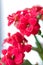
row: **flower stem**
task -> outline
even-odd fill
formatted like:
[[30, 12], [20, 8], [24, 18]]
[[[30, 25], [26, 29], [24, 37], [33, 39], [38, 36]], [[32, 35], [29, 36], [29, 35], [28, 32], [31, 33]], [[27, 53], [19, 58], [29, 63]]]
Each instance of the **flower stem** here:
[[38, 52], [38, 53], [42, 60], [43, 62], [43, 49], [41, 45], [41, 44], [37, 38], [37, 36], [34, 36], [36, 41], [37, 48], [33, 47], [32, 49]]

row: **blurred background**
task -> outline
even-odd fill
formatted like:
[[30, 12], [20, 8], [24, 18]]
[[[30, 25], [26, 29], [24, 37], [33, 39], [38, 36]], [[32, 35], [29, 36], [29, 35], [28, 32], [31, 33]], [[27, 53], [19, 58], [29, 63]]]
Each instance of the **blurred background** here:
[[[19, 10], [22, 10], [26, 8], [29, 8], [36, 5], [43, 6], [43, 0], [1, 0], [0, 5], [1, 3], [1, 8], [0, 6], [1, 10], [0, 9], [1, 13], [0, 14], [1, 14], [0, 19], [1, 20], [0, 25], [0, 32], [1, 30], [0, 35], [0, 57], [1, 55], [1, 50], [2, 48], [6, 48], [8, 47], [7, 42], [5, 46], [4, 44], [4, 47], [2, 45], [4, 38], [8, 37], [7, 36], [7, 33], [10, 32], [12, 34], [17, 32], [18, 31], [12, 24], [9, 28], [7, 25], [8, 22], [7, 17], [8, 15], [13, 13]], [[37, 52], [36, 52], [32, 50], [30, 51], [32, 52], [26, 53], [26, 55], [25, 59], [28, 59], [33, 65], [37, 63], [40, 65], [42, 65], [42, 61]], [[31, 37], [25, 37], [28, 39], [28, 43], [35, 47], [36, 47], [35, 40], [33, 35], [29, 36]], [[43, 38], [41, 38], [41, 37], [37, 35], [38, 38], [42, 46], [43, 46]], [[40, 22], [42, 33], [43, 35], [43, 25], [41, 20]]]

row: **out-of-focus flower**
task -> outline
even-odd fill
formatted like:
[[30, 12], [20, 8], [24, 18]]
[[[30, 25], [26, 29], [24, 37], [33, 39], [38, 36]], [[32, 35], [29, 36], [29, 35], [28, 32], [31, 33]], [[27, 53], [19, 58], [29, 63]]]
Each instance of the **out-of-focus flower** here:
[[2, 65], [1, 62], [0, 65]]

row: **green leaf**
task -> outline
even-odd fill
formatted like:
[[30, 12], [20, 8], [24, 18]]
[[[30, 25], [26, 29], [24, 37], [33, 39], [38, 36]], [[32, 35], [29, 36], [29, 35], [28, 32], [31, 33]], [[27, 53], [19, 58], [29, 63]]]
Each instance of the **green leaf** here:
[[39, 30], [38, 33], [38, 35], [41, 35], [41, 30]]
[[33, 65], [27, 60], [25, 60], [22, 65]]
[[39, 14], [38, 16], [37, 14], [37, 19], [40, 19], [41, 18], [41, 14]]
[[40, 56], [43, 61], [43, 53], [39, 53]]
[[40, 36], [43, 38], [43, 35]]

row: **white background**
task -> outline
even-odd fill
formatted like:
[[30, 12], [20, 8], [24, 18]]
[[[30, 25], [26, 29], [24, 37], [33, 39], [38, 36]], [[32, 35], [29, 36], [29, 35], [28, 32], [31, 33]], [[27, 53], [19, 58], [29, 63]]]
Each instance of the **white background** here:
[[[43, 0], [1, 0], [1, 2], [2, 4], [1, 4], [1, 13], [3, 13], [1, 14], [1, 25], [2, 27], [1, 27], [1, 35], [3, 36], [1, 37], [1, 44], [3, 42], [4, 38], [6, 38], [7, 37], [7, 34], [8, 32], [11, 32], [11, 34], [15, 33], [15, 32], [19, 31], [13, 25], [9, 27], [7, 26], [7, 23], [8, 23], [7, 17], [8, 15], [13, 13], [19, 10], [21, 10], [29, 7], [31, 7], [35, 5], [40, 5], [43, 6]], [[25, 58], [29, 60], [33, 64], [37, 63], [38, 61], [39, 65], [42, 65], [41, 63], [43, 62], [41, 61], [40, 57], [38, 56], [38, 53], [34, 51], [32, 51], [29, 54], [26, 53], [26, 57]], [[37, 46], [35, 45], [35, 40], [33, 36], [30, 36], [29, 38], [26, 37], [29, 40], [29, 44], [31, 44], [32, 46]], [[43, 42], [43, 39], [41, 39], [41, 40], [39, 39], [41, 43]], [[8, 45], [7, 46], [5, 46], [7, 48]], [[40, 38], [42, 38], [40, 37]], [[42, 23], [41, 23], [42, 24]], [[43, 29], [43, 28], [42, 29]], [[43, 30], [42, 31], [43, 31]]]

